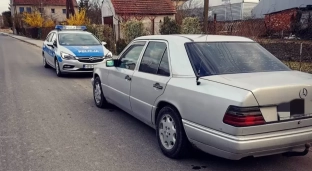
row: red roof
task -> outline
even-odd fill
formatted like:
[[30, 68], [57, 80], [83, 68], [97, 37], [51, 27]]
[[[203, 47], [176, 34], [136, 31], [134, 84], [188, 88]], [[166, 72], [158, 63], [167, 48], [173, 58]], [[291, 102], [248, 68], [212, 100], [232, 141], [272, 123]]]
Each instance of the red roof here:
[[130, 14], [149, 15], [164, 15], [175, 14], [176, 10], [171, 1], [172, 0], [111, 0], [115, 10], [116, 14]]
[[[42, 3], [42, 5], [60, 6], [66, 6], [66, 0], [13, 0], [13, 5], [40, 5], [41, 1]], [[78, 6], [77, 1], [75, 0], [73, 0], [73, 4], [74, 6]]]

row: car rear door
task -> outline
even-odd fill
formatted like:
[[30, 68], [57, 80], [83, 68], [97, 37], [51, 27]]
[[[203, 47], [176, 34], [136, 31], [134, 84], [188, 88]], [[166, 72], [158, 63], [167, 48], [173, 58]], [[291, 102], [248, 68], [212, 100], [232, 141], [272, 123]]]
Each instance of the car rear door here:
[[156, 99], [161, 95], [162, 95], [166, 87], [167, 83], [170, 79], [170, 73], [168, 55], [168, 46], [167, 42], [163, 41], [150, 41], [147, 46], [142, 58], [140, 65], [137, 71], [135, 71], [132, 77], [130, 99], [131, 106], [134, 115], [141, 120], [147, 123], [151, 123], [151, 114], [153, 105]]
[[139, 41], [131, 44], [120, 57], [121, 65], [117, 67], [112, 68], [109, 72], [108, 81], [108, 88], [107, 95], [110, 100], [117, 106], [129, 113], [131, 113], [132, 112], [129, 98], [130, 92], [130, 87], [132, 80], [132, 76], [137, 65], [139, 59], [142, 54], [143, 48], [145, 47], [146, 41]]

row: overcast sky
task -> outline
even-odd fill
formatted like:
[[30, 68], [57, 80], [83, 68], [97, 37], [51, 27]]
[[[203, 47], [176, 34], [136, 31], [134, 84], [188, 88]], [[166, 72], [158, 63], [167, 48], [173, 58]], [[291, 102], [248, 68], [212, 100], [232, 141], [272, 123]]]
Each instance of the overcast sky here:
[[8, 5], [10, 1], [11, 0], [0, 0], [0, 16], [2, 13], [3, 12], [8, 10]]

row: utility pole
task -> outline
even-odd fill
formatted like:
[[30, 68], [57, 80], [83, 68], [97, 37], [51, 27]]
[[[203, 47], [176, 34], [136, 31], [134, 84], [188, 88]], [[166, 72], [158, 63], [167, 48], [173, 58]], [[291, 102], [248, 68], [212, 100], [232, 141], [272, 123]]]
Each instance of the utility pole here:
[[209, 5], [209, 0], [205, 0], [204, 3], [204, 30], [205, 34], [208, 34], [208, 19]]

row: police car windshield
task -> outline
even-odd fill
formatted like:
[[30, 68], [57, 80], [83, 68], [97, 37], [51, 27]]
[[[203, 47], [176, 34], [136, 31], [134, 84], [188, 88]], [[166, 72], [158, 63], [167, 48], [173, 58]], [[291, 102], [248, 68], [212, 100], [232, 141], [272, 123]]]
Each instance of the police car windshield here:
[[101, 44], [97, 38], [91, 34], [81, 33], [59, 33], [59, 44], [65, 46], [78, 46], [89, 45], [87, 46], [94, 45], [99, 45]]

